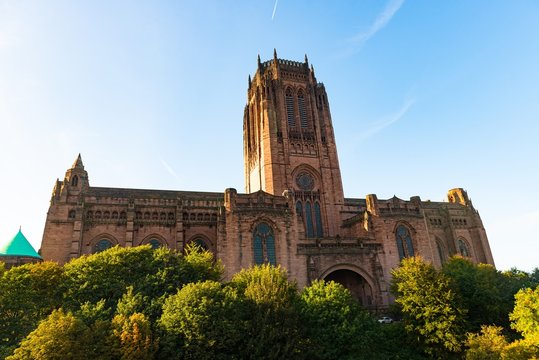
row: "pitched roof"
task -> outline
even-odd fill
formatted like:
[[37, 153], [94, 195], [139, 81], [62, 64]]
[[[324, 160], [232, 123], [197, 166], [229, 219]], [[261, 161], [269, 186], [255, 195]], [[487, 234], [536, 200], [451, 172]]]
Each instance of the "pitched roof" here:
[[0, 257], [5, 256], [22, 256], [40, 258], [41, 260], [41, 256], [37, 253], [29, 242], [20, 230], [11, 240], [5, 241], [0, 240]]

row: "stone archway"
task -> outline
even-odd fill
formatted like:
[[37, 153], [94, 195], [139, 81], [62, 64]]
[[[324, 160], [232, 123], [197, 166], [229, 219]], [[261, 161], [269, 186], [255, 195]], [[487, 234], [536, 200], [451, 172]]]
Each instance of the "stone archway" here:
[[326, 281], [334, 281], [341, 284], [349, 290], [354, 298], [365, 308], [371, 308], [376, 306], [375, 301], [376, 298], [374, 294], [372, 286], [369, 283], [361, 274], [349, 269], [338, 269], [328, 273], [328, 274], [322, 278]]

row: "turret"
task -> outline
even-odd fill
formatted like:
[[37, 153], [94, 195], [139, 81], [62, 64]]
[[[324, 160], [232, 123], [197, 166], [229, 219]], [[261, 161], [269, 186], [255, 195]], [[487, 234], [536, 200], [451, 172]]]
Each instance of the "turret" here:
[[63, 184], [63, 188], [68, 188], [70, 191], [70, 193], [84, 191], [89, 187], [89, 182], [88, 175], [87, 171], [85, 171], [81, 156], [80, 153], [70, 169], [67, 170]]

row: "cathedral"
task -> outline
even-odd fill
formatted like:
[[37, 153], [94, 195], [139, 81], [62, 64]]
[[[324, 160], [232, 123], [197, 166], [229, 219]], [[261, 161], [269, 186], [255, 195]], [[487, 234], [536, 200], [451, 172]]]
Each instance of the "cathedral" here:
[[243, 123], [243, 138], [245, 189], [243, 193], [229, 187], [224, 193], [92, 187], [80, 155], [66, 173], [63, 181], [57, 180], [53, 190], [45, 226], [40, 253], [43, 259], [65, 263], [76, 257], [101, 251], [114, 246], [132, 247], [147, 244], [153, 247], [163, 246], [181, 251], [190, 243], [195, 243], [215, 254], [224, 266], [226, 280], [242, 269], [257, 264], [269, 263], [282, 266], [301, 288], [316, 279], [334, 280], [346, 286], [364, 307], [374, 310], [387, 307], [392, 301], [389, 289], [392, 269], [398, 266], [401, 259], [417, 254], [438, 267], [452, 255], [459, 254], [477, 263], [494, 263], [484, 227], [477, 211], [462, 188], [450, 189], [447, 194], [447, 202], [422, 201], [420, 197], [380, 199], [373, 193], [363, 198], [348, 198], [344, 196], [337, 150], [327, 93], [323, 84], [318, 82], [307, 58], [302, 62], [279, 59], [275, 51], [273, 59], [262, 62], [259, 56], [256, 73], [249, 80]]

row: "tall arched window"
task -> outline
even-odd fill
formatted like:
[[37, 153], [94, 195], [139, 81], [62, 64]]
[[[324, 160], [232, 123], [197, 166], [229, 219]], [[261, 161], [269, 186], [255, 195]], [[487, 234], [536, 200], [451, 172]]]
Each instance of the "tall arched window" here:
[[316, 228], [316, 235], [317, 237], [321, 237], [323, 236], [323, 232], [321, 215], [321, 211], [320, 206], [318, 202], [315, 202], [314, 204], [314, 208]]
[[192, 243], [204, 250], [209, 250], [208, 246], [204, 240], [205, 239], [199, 238], [195, 238], [197, 239], [192, 240]]
[[264, 223], [259, 223], [255, 228], [253, 234], [253, 239], [254, 261], [256, 265], [268, 263], [272, 265], [276, 265], [275, 250], [275, 245], [274, 234], [272, 228], [268, 224]]
[[403, 225], [399, 225], [396, 230], [396, 239], [399, 256], [400, 261], [401, 260], [406, 257], [414, 256], [414, 252], [412, 240], [410, 233], [407, 227]]
[[298, 94], [298, 105], [301, 123], [301, 127], [303, 128], [307, 128], [308, 127], [307, 114], [305, 103], [305, 98], [302, 90]]
[[307, 237], [311, 238], [314, 237], [314, 232], [312, 214], [312, 210], [311, 205], [309, 201], [307, 201], [305, 205], [305, 219], [306, 223]]
[[78, 176], [76, 175], [75, 174], [71, 180], [71, 185], [73, 186], [77, 186], [78, 184]]
[[156, 249], [160, 248], [162, 246], [161, 242], [157, 239], [155, 238], [151, 238], [148, 243], [151, 247], [151, 248], [155, 250]]
[[297, 201], [296, 204], [296, 212], [299, 216], [303, 217], [303, 209], [301, 201]]
[[444, 248], [440, 241], [437, 238], [436, 243], [437, 249], [440, 260], [440, 262], [442, 265], [445, 261], [445, 253]]
[[112, 247], [113, 245], [111, 241], [107, 239], [100, 239], [94, 246], [94, 253], [98, 253], [106, 250]]
[[287, 116], [287, 118], [289, 127], [295, 127], [294, 106], [294, 102], [291, 89], [287, 88], [286, 90], [285, 97]]
[[459, 253], [464, 257], [470, 257], [470, 256], [467, 244], [466, 243], [463, 239], [458, 239], [458, 245]]

